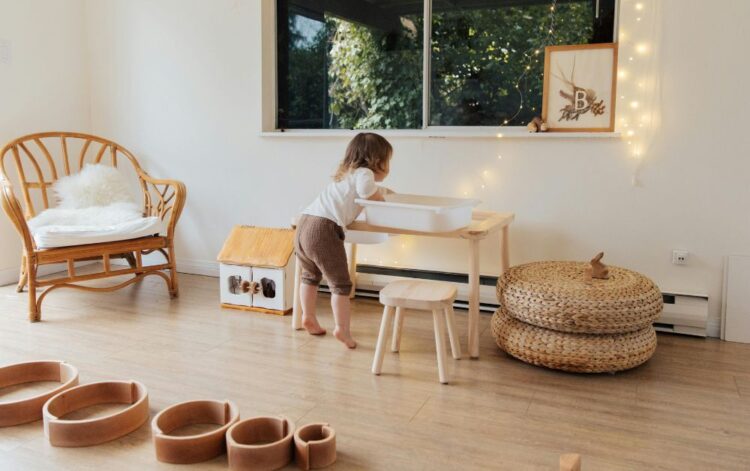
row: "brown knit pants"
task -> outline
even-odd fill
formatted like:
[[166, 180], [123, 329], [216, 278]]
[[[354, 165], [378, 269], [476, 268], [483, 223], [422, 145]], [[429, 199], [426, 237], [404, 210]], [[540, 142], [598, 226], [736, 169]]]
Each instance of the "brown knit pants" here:
[[352, 284], [349, 274], [347, 259], [344, 243], [345, 234], [342, 228], [334, 222], [326, 218], [303, 214], [298, 221], [295, 238], [295, 247], [298, 261], [302, 268], [301, 282], [316, 286], [320, 284], [322, 277], [326, 278], [332, 293], [342, 295], [350, 295]]

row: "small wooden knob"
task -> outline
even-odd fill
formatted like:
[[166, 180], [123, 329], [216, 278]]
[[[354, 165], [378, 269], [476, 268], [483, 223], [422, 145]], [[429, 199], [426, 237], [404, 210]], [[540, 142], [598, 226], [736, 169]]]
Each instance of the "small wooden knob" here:
[[243, 293], [247, 293], [250, 292], [253, 294], [258, 294], [260, 290], [260, 284], [256, 282], [244, 281], [243, 280], [241, 287]]

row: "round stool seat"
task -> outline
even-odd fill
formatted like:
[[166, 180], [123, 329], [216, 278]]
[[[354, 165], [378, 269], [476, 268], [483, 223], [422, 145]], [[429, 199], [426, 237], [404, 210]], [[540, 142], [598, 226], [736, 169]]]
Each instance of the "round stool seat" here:
[[569, 262], [537, 262], [512, 267], [498, 280], [497, 293], [501, 306], [511, 316], [526, 323], [562, 332], [601, 334], [623, 333], [639, 331], [652, 324], [661, 313], [663, 305], [661, 292], [651, 280], [637, 272], [613, 266], [609, 267], [609, 279], [591, 279], [586, 276], [587, 263]]
[[649, 326], [633, 332], [601, 335], [560, 332], [532, 325], [518, 320], [505, 313], [502, 308], [493, 315], [491, 325], [493, 334], [499, 347], [511, 355], [525, 362], [540, 366], [572, 372], [591, 373], [614, 372], [633, 368], [647, 361], [655, 352], [657, 340], [653, 327]]
[[455, 286], [447, 283], [429, 281], [411, 280], [398, 280], [390, 283], [380, 291], [380, 303], [386, 306], [400, 307], [409, 309], [424, 310], [431, 310], [444, 308], [447, 304], [451, 304], [455, 298], [457, 293]]

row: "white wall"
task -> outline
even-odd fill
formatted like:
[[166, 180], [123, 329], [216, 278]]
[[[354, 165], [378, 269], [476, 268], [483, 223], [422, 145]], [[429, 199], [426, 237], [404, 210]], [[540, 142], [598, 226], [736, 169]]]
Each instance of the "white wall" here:
[[[604, 249], [608, 263], [629, 267], [649, 275], [665, 290], [705, 293], [710, 296], [713, 328], [717, 334], [723, 255], [749, 252], [750, 134], [743, 129], [748, 101], [744, 81], [750, 72], [743, 48], [748, 38], [743, 28], [722, 26], [726, 19], [750, 16], [750, 1], [726, 1], [720, 9], [712, 2], [665, 0], [662, 27], [663, 122], [652, 151], [644, 158], [640, 188], [630, 184], [636, 163], [629, 155], [625, 143], [617, 139], [587, 140], [392, 139], [396, 151], [388, 184], [399, 191], [460, 196], [466, 188], [482, 199], [486, 208], [516, 211], [517, 220], [512, 229], [512, 263], [546, 259], [585, 259]], [[239, 223], [285, 227], [293, 214], [313, 198], [335, 168], [346, 144], [346, 138], [261, 138], [261, 83], [260, 2], [256, 0], [94, 0], [86, 2], [91, 50], [93, 131], [119, 141], [137, 153], [153, 175], [182, 179], [188, 185], [188, 204], [179, 231], [178, 249], [183, 269], [204, 270], [214, 259], [230, 227]], [[466, 271], [465, 247], [452, 242], [408, 238], [380, 248], [363, 250], [362, 257], [387, 264], [454, 271]], [[497, 274], [498, 243], [486, 242], [483, 248], [483, 273]], [[689, 266], [679, 267], [670, 264], [672, 248], [686, 248], [692, 253]], [[476, 188], [477, 176], [487, 169], [491, 183], [484, 192]]]
[[[88, 87], [89, 73], [85, 43], [86, 37], [86, 26], [83, 0], [50, 1], [46, 0], [0, 0], [0, 41], [11, 43], [10, 62], [0, 62], [0, 142], [4, 143], [25, 134], [53, 130], [90, 131], [90, 107]], [[20, 259], [20, 241], [6, 217], [0, 216], [0, 284], [12, 282], [17, 278], [18, 266]]]

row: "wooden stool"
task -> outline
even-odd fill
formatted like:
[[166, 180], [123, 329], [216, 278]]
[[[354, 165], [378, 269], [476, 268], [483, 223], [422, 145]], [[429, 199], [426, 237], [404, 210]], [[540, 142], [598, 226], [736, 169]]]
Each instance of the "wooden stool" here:
[[457, 294], [456, 288], [451, 284], [439, 282], [402, 280], [390, 283], [380, 291], [380, 302], [385, 306], [380, 328], [375, 355], [371, 371], [378, 376], [381, 372], [388, 329], [395, 311], [395, 322], [391, 348], [392, 352], [398, 352], [400, 348], [401, 332], [404, 319], [404, 309], [426, 310], [433, 312], [433, 317], [439, 376], [440, 383], [448, 383], [448, 379], [445, 364], [445, 347], [444, 340], [447, 320], [447, 327], [453, 358], [460, 359], [461, 351], [455, 324], [454, 312], [452, 306]]

